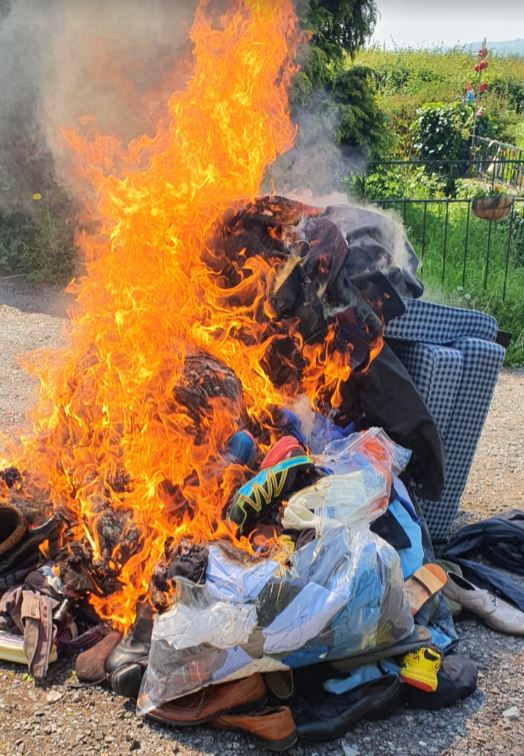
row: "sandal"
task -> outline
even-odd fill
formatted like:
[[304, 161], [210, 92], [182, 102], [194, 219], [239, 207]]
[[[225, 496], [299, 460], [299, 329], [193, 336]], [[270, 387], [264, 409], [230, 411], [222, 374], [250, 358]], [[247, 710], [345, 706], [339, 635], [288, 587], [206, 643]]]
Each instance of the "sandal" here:
[[405, 582], [404, 587], [407, 594], [409, 604], [412, 616], [415, 616], [421, 608], [430, 598], [441, 590], [447, 582], [447, 574], [438, 564], [425, 564], [420, 568]]

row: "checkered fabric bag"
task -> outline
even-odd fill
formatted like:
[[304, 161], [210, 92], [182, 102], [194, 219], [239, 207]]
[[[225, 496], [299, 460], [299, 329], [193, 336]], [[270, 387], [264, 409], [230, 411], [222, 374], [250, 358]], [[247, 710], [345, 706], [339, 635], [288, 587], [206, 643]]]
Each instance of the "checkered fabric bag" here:
[[494, 342], [497, 332], [497, 323], [492, 317], [479, 312], [434, 304], [419, 300], [405, 300], [407, 309], [404, 315], [388, 324], [386, 333], [391, 345], [410, 373], [443, 437], [446, 454], [445, 485], [440, 501], [432, 501], [417, 497], [434, 543], [445, 542], [456, 514], [486, 417], [505, 352], [503, 348]]

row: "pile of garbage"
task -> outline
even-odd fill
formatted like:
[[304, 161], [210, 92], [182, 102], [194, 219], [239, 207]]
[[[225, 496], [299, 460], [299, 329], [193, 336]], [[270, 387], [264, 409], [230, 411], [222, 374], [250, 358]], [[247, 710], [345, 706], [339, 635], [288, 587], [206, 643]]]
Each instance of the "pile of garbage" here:
[[[189, 537], [167, 540], [131, 627], [124, 635], [98, 618], [88, 599], [119, 581], [109, 558], [95, 563], [82, 542], [72, 540], [68, 515], [34, 499], [22, 472], [10, 467], [0, 472], [0, 658], [26, 664], [36, 680], [44, 680], [50, 664], [60, 657], [73, 657], [80, 682], [110, 684], [117, 693], [137, 700], [138, 712], [173, 726], [201, 725], [242, 730], [271, 750], [286, 750], [299, 739], [324, 740], [340, 737], [362, 718], [383, 718], [400, 705], [433, 709], [450, 705], [476, 690], [476, 667], [455, 651], [458, 638], [451, 615], [469, 607], [501, 631], [524, 634], [523, 613], [490, 595], [496, 606], [462, 576], [461, 564], [467, 569], [460, 533], [445, 555], [458, 561], [437, 563], [412, 487], [437, 499], [444, 478], [442, 442], [434, 422], [404, 368], [382, 340], [384, 323], [404, 312], [403, 296], [419, 297], [423, 289], [415, 277], [417, 261], [398, 224], [383, 214], [361, 208], [314, 208], [283, 198], [267, 197], [230, 215], [215, 238], [211, 264], [225, 291], [234, 288], [239, 269], [255, 254], [270, 260], [276, 271], [268, 328], [278, 337], [260, 362], [275, 385], [299, 379], [304, 365], [294, 339], [286, 339], [286, 328], [298, 329], [303, 345], [322, 342], [330, 332], [350, 349], [350, 370], [336, 390], [341, 395], [338, 403], [320, 401], [314, 410], [296, 401], [291, 406], [267, 408], [274, 443], [267, 443], [267, 429], [252, 423], [242, 407], [242, 387], [231, 369], [205, 354], [188, 355], [176, 396], [193, 422], [195, 443], [203, 431], [202, 414], [212, 399], [225, 395], [238, 410], [238, 428], [223, 451], [220, 465], [241, 471], [241, 483], [223, 509], [224, 532], [207, 542]], [[99, 537], [109, 556], [122, 531], [121, 514], [107, 509], [100, 521]], [[132, 560], [134, 533], [128, 528], [119, 556]], [[506, 520], [507, 527], [518, 528], [519, 512]], [[523, 598], [512, 586], [514, 606]], [[485, 613], [477, 608], [480, 594], [484, 596]]]

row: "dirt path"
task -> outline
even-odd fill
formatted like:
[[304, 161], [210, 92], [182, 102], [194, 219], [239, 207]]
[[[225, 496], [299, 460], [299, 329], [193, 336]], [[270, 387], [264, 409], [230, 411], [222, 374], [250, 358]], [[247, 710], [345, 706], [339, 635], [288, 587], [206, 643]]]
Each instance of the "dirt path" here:
[[[23, 668], [0, 662], [0, 756], [15, 754], [49, 755], [68, 751], [73, 754], [125, 754], [136, 751], [142, 754], [237, 754], [262, 752], [241, 735], [215, 732], [205, 728], [173, 731], [137, 718], [130, 703], [101, 688], [78, 688], [70, 663], [62, 662], [54, 666], [45, 687], [36, 687]], [[362, 723], [342, 740], [310, 747], [299, 745], [290, 753], [323, 756], [327, 754], [435, 754], [461, 756], [468, 754], [523, 754], [524, 737], [524, 640], [494, 633], [472, 619], [460, 624], [461, 641], [458, 651], [472, 657], [479, 666], [479, 687], [473, 696], [455, 707], [438, 712], [402, 711], [382, 722]], [[462, 503], [466, 518], [481, 519], [512, 506], [524, 507], [524, 371], [502, 372]], [[56, 289], [32, 287], [20, 282], [0, 282], [0, 431], [13, 433], [30, 405], [34, 387], [27, 375], [16, 364], [17, 353], [59, 344], [65, 323], [62, 317], [69, 300]], [[512, 719], [503, 713], [515, 705], [519, 713]]]

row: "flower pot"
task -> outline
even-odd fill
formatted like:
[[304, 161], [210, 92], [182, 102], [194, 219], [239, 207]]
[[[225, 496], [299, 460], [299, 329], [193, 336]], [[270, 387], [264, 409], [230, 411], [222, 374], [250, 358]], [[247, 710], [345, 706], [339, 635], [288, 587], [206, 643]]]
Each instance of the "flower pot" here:
[[496, 196], [479, 198], [473, 199], [471, 207], [473, 212], [477, 217], [488, 220], [499, 220], [506, 217], [509, 213], [513, 204], [513, 197], [503, 194]]

